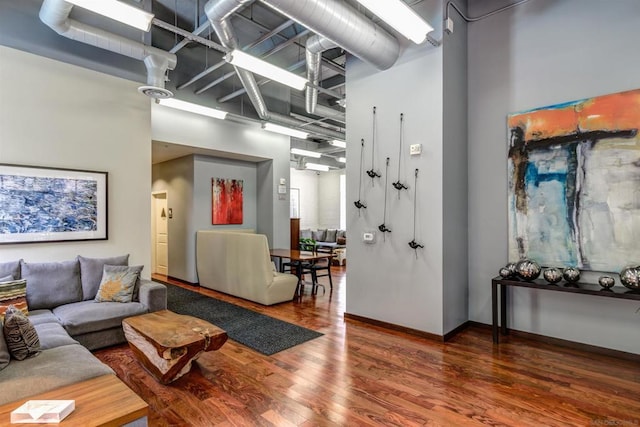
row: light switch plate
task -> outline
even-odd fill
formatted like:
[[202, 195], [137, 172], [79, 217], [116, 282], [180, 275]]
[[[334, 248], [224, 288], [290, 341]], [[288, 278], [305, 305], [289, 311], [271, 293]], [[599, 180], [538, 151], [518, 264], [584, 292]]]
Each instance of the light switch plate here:
[[366, 243], [374, 243], [375, 241], [375, 232], [371, 231], [368, 231], [363, 233], [363, 242]]
[[410, 155], [417, 155], [421, 154], [421, 148], [422, 148], [421, 144], [411, 144], [410, 147]]

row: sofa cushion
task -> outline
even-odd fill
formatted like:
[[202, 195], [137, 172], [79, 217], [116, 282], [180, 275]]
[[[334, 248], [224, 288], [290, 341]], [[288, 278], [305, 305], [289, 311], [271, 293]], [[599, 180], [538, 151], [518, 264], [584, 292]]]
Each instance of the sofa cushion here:
[[328, 242], [336, 242], [337, 233], [337, 229], [327, 229], [324, 242], [325, 241]]
[[11, 356], [17, 360], [22, 360], [39, 354], [40, 350], [40, 344], [37, 332], [29, 320], [27, 316], [18, 309], [12, 306], [6, 310], [3, 330], [5, 339]]
[[0, 404], [4, 404], [68, 385], [103, 375], [114, 374], [112, 370], [91, 354], [89, 350], [78, 344], [61, 346], [43, 351], [38, 357], [26, 359], [22, 361], [12, 361], [10, 368], [0, 371], [0, 382], [3, 390], [10, 390], [11, 392], [0, 392]]
[[0, 278], [0, 282], [6, 282], [10, 281], [15, 280], [14, 276], [10, 274], [9, 275], [1, 277]]
[[137, 282], [143, 266], [117, 266], [105, 265], [100, 287], [95, 298], [95, 302], [113, 302], [128, 303], [133, 300], [134, 288]]
[[54, 308], [53, 312], [70, 335], [74, 336], [92, 332], [100, 331], [121, 326], [121, 322], [125, 318], [136, 315], [146, 313], [147, 309], [142, 303], [134, 302], [125, 304], [113, 302], [108, 302], [98, 303], [94, 301], [82, 301], [74, 303], [67, 304]]
[[40, 349], [45, 350], [66, 345], [79, 344], [77, 341], [70, 337], [66, 330], [58, 323], [43, 323], [34, 326], [38, 334], [40, 341]]
[[4, 277], [10, 275], [11, 275], [13, 279], [20, 279], [20, 265], [22, 260], [17, 260], [19, 261], [14, 261], [10, 262], [0, 263], [0, 277]]
[[10, 361], [10, 355], [8, 347], [6, 341], [4, 337], [3, 328], [3, 323], [0, 319], [0, 371], [8, 365]]
[[300, 236], [298, 236], [302, 239], [312, 239], [312, 233], [311, 229], [304, 229], [300, 230]]
[[326, 231], [326, 229], [321, 229], [323, 230], [318, 230], [312, 231], [312, 238], [317, 242], [325, 241]]
[[21, 279], [19, 280], [12, 280], [4, 282], [0, 282], [0, 319], [4, 318], [5, 311], [9, 306], [13, 306], [22, 311], [26, 315], [28, 315], [28, 310], [26, 296], [26, 280]]
[[88, 258], [79, 255], [77, 258], [80, 265], [80, 273], [83, 296], [83, 300], [89, 300], [94, 299], [99, 289], [103, 273], [104, 265], [109, 265], [128, 266], [129, 253], [125, 255], [106, 258]]
[[30, 309], [52, 308], [64, 304], [82, 300], [82, 288], [80, 278], [80, 272], [79, 263], [76, 259], [72, 261], [41, 263], [29, 263], [21, 262], [21, 270], [22, 278], [27, 280], [27, 300]]
[[341, 238], [346, 238], [346, 230], [337, 230], [336, 238], [343, 237]]
[[47, 309], [40, 309], [38, 310], [33, 310], [29, 312], [29, 319], [34, 326], [44, 323], [60, 323], [57, 317], [53, 314], [51, 310]]

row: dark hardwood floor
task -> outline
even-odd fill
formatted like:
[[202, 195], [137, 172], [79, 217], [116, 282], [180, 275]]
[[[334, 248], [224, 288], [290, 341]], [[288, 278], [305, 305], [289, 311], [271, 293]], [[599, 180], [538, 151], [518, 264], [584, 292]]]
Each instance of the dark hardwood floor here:
[[150, 425], [155, 426], [406, 426], [429, 425], [454, 426], [480, 425], [503, 426], [640, 426], [640, 365], [635, 362], [511, 336], [504, 339], [499, 346], [493, 345], [489, 328], [471, 326], [445, 344], [344, 319], [345, 301], [345, 267], [334, 269], [334, 291], [311, 297], [309, 286], [301, 300], [267, 307], [204, 289], [200, 292], [324, 333], [321, 337], [271, 356], [264, 356], [230, 340], [218, 351], [203, 354], [191, 372], [170, 385], [160, 385], [138, 365], [126, 345], [96, 351], [96, 355], [115, 370], [118, 376], [150, 405]]

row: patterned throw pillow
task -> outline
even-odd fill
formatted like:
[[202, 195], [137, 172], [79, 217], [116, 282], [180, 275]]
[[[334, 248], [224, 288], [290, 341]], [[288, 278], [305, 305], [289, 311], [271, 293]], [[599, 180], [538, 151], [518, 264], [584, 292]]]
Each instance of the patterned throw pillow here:
[[35, 329], [28, 317], [15, 307], [9, 306], [6, 311], [3, 329], [5, 340], [11, 356], [17, 360], [22, 360], [36, 355], [40, 353], [40, 345], [39, 338]]
[[28, 315], [28, 309], [26, 295], [26, 282], [25, 278], [20, 280], [12, 280], [0, 282], [0, 320], [4, 318], [6, 309], [12, 305], [23, 312], [26, 315]]
[[105, 265], [103, 270], [103, 274], [99, 289], [95, 299], [96, 302], [118, 302], [125, 303], [132, 302], [133, 298], [135, 284], [144, 266], [131, 266], [133, 267]]

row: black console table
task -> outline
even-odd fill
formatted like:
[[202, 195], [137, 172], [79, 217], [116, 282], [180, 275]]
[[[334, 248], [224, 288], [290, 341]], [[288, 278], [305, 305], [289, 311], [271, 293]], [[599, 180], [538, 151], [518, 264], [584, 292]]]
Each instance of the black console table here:
[[[521, 287], [560, 292], [565, 292], [604, 297], [632, 300], [640, 300], [640, 291], [630, 289], [620, 286], [615, 286], [610, 289], [603, 289], [599, 284], [585, 283], [580, 283], [570, 284], [563, 281], [557, 284], [550, 284], [541, 278], [530, 282], [514, 279], [504, 279], [501, 277], [496, 277], [492, 279], [492, 317], [493, 343], [499, 343], [499, 328], [502, 335], [508, 335], [507, 320], [507, 287]], [[498, 311], [500, 312], [500, 323], [498, 323]], [[500, 306], [498, 310], [498, 295], [499, 293]]]

